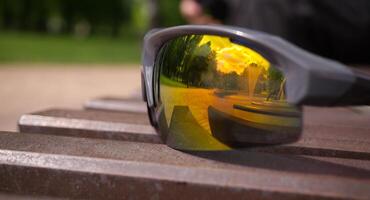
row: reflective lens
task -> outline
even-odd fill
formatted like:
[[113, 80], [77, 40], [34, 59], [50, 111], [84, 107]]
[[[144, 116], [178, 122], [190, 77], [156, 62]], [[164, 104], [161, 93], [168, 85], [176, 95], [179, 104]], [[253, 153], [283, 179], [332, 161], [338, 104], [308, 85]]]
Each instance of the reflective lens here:
[[160, 130], [167, 144], [174, 148], [186, 150], [224, 150], [254, 144], [268, 144], [288, 142], [295, 140], [299, 137], [301, 129], [301, 111], [287, 103], [284, 87], [286, 81], [284, 75], [259, 53], [237, 42], [225, 37], [206, 35], [187, 35], [169, 41], [162, 47], [157, 57], [155, 69], [157, 69], [156, 76], [159, 82], [159, 86], [156, 90], [162, 110], [160, 117]]

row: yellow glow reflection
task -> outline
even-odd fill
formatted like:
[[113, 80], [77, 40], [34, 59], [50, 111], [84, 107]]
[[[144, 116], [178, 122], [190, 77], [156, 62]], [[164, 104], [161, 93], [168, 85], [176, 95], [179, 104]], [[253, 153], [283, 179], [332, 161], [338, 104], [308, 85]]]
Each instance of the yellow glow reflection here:
[[264, 68], [266, 70], [269, 68], [270, 64], [266, 59], [256, 52], [244, 46], [239, 45], [231, 42], [228, 38], [216, 36], [206, 35], [202, 39], [199, 45], [200, 46], [204, 44], [209, 43], [212, 50], [216, 52], [216, 56], [217, 68], [218, 71], [226, 74], [234, 72], [240, 75], [245, 71], [245, 69], [251, 66], [260, 68]]
[[[248, 141], [239, 141], [238, 135], [233, 135], [233, 127], [242, 126], [245, 133], [259, 133], [263, 139], [266, 135], [300, 131], [301, 124], [300, 111], [286, 103], [284, 87], [285, 81], [284, 74], [274, 67], [259, 53], [247, 47], [240, 45], [225, 37], [206, 35], [189, 35], [175, 39], [164, 46], [156, 63], [161, 66], [160, 77], [160, 98], [164, 107], [165, 121], [169, 129], [167, 144], [173, 147], [181, 149], [188, 149], [225, 150], [230, 148], [230, 142], [250, 142]], [[219, 124], [225, 126], [222, 132], [220, 128]], [[244, 135], [243, 131], [236, 134]], [[227, 125], [225, 119], [229, 121]], [[229, 123], [233, 122], [235, 126]]]

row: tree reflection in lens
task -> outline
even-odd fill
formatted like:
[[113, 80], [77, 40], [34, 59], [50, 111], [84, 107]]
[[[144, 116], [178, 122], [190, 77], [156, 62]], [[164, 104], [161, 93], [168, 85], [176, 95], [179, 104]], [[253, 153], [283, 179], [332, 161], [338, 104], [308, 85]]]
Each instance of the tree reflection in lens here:
[[167, 141], [172, 147], [182, 149], [226, 149], [245, 144], [264, 144], [285, 142], [295, 140], [299, 135], [301, 127], [301, 111], [287, 103], [284, 88], [285, 80], [283, 74], [269, 63], [263, 56], [247, 47], [231, 42], [229, 38], [209, 35], [188, 35], [171, 40], [162, 47], [156, 62], [160, 70], [159, 80], [160, 84], [160, 100], [163, 106], [168, 129]]

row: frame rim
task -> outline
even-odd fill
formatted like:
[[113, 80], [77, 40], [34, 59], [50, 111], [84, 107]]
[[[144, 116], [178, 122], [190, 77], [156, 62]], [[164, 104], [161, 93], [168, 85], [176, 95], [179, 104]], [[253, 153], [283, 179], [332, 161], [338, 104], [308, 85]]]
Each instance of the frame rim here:
[[250, 46], [246, 46], [267, 57], [271, 63], [276, 64], [278, 68], [282, 71], [287, 79], [286, 87], [288, 103], [299, 105], [324, 105], [322, 106], [334, 105], [341, 97], [345, 95], [355, 82], [356, 78], [353, 72], [344, 65], [336, 61], [321, 57], [306, 51], [290, 43], [279, 37], [265, 33], [244, 28], [230, 26], [210, 25], [184, 25], [161, 29], [155, 29], [149, 32], [145, 35], [142, 55], [142, 60], [143, 96], [147, 103], [150, 120], [155, 125], [155, 102], [153, 86], [154, 66], [157, 54], [164, 43], [174, 38], [185, 35], [194, 34], [202, 34], [222, 36], [245, 41]]

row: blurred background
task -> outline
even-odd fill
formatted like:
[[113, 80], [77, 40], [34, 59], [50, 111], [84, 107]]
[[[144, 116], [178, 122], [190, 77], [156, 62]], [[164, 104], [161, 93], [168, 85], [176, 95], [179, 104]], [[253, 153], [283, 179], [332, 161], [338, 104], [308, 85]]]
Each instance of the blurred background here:
[[32, 112], [49, 107], [63, 107], [80, 108], [84, 101], [100, 96], [125, 96], [140, 95], [140, 57], [142, 36], [150, 29], [156, 27], [165, 27], [183, 24], [224, 24], [240, 26], [263, 31], [280, 36], [312, 52], [355, 66], [367, 66], [370, 62], [370, 1], [366, 0], [348, 1], [344, 0], [191, 0], [27, 0], [0, 0], [0, 130], [15, 130], [17, 120], [21, 114]]
[[71, 0], [0, 0], [0, 62], [38, 62], [71, 63], [139, 63], [140, 57], [140, 42], [145, 31], [155, 26], [170, 26], [184, 23], [179, 10], [179, 0], [164, 1], [156, 0], [81, 0], [77, 1]]
[[366, 0], [349, 1], [345, 0], [324, 0], [320, 1], [308, 0], [283, 0], [279, 1], [267, 0], [134, 0], [108, 0], [104, 1], [94, 0], [0, 0], [0, 63], [20, 62], [45, 63], [139, 63], [140, 57], [141, 39], [146, 31], [155, 27], [165, 27], [189, 23], [194, 24], [227, 24], [255, 29], [278, 35], [312, 52], [348, 63], [366, 63], [370, 61], [369, 54], [370, 38], [370, 1]]
[[144, 33], [152, 27], [177, 25], [186, 23], [180, 15], [179, 0], [77, 0], [0, 0], [0, 130], [16, 131], [16, 122], [22, 114], [41, 110], [52, 107], [57, 107], [81, 109], [84, 102], [91, 99], [104, 96], [123, 97], [140, 94], [140, 65], [141, 42]]

